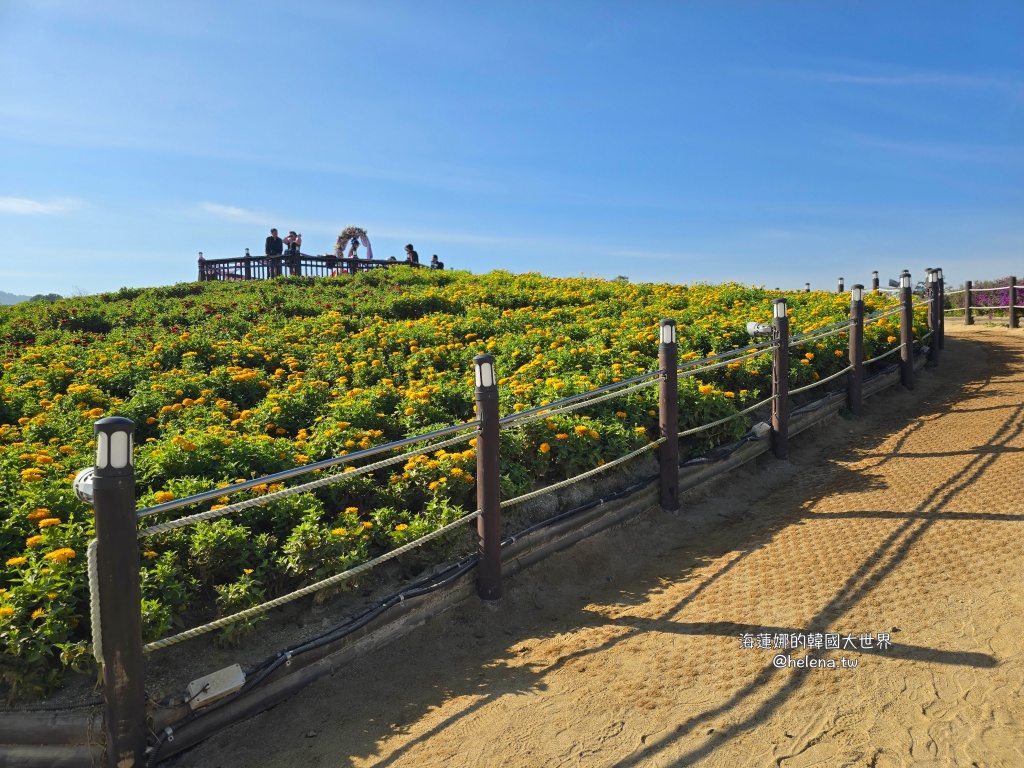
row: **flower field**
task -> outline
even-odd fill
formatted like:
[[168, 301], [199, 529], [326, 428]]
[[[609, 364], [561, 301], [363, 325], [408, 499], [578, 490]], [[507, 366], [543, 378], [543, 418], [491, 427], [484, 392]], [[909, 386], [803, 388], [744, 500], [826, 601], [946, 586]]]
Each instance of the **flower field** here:
[[[93, 463], [93, 422], [104, 415], [124, 415], [135, 422], [138, 505], [144, 507], [473, 419], [473, 355], [486, 350], [497, 357], [502, 416], [657, 369], [657, 320], [676, 319], [681, 362], [747, 345], [746, 321], [770, 322], [773, 292], [734, 284], [677, 286], [492, 273], [484, 275], [399, 267], [328, 279], [288, 278], [242, 283], [193, 283], [0, 308], [0, 646], [0, 671], [12, 697], [43, 691], [58, 683], [64, 668], [89, 665], [85, 549], [93, 534], [91, 510], [73, 496], [71, 481], [78, 470]], [[450, 522], [475, 507], [475, 452], [468, 442], [378, 472], [142, 541], [143, 615], [147, 640], [163, 636], [187, 619], [233, 612], [347, 568]], [[502, 493], [505, 498], [618, 458], [657, 436], [657, 388], [650, 388], [574, 413], [502, 431]], [[771, 357], [767, 355], [680, 381], [680, 430], [698, 426], [753, 404], [770, 392]], [[846, 336], [838, 335], [792, 349], [792, 387], [824, 377], [846, 366]], [[794, 335], [847, 317], [849, 294], [788, 293]], [[869, 358], [895, 346], [899, 319], [893, 315], [865, 328], [865, 354]], [[738, 418], [694, 437], [682, 447], [692, 453], [735, 438], [748, 427]], [[891, 297], [866, 295], [868, 313], [893, 304]], [[236, 642], [252, 624], [225, 629], [220, 642]], [[923, 310], [917, 311], [914, 332], [923, 333]]]

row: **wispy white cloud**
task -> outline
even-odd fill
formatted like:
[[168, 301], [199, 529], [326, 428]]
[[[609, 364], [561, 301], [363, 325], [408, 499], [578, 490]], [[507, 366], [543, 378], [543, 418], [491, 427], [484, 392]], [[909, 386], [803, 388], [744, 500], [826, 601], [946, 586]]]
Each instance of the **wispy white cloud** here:
[[62, 215], [72, 212], [82, 207], [82, 202], [78, 200], [69, 198], [54, 200], [50, 202], [45, 202], [26, 198], [6, 197], [0, 197], [0, 215], [26, 216], [47, 215], [51, 216]]
[[257, 224], [264, 224], [271, 218], [268, 214], [249, 210], [240, 207], [208, 202], [204, 202], [199, 205], [204, 211], [218, 218], [238, 223]]

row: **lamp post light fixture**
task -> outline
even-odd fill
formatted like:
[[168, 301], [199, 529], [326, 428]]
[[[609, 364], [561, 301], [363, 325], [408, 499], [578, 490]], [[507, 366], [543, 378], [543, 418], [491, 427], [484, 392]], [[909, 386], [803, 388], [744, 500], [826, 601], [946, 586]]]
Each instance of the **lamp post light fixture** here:
[[864, 294], [864, 286], [857, 284], [851, 287], [851, 302], [862, 302]]
[[251, 257], [250, 253], [250, 249], [248, 248], [249, 247], [245, 248], [245, 256], [246, 258], [250, 258]]
[[879, 287], [879, 273], [876, 269], [876, 271], [872, 271], [872, 292], [877, 294]]
[[908, 270], [904, 270], [901, 274], [900, 279], [900, 289], [907, 289], [911, 288], [911, 275]]
[[853, 415], [858, 416], [863, 415], [863, 396], [862, 392], [863, 368], [864, 286], [855, 283], [851, 290], [851, 297], [850, 314], [851, 326], [849, 332], [849, 360], [851, 369], [848, 375], [847, 398], [848, 407]]
[[840, 276], [838, 279], [837, 293], [843, 293], [845, 289], [844, 277]]
[[476, 414], [480, 424], [476, 447], [477, 461], [477, 506], [483, 512], [477, 521], [479, 563], [477, 593], [487, 606], [496, 606], [502, 595], [501, 572], [500, 460], [499, 445], [500, 438], [499, 395], [495, 374], [495, 356], [483, 352], [474, 357]]
[[805, 283], [804, 291], [806, 292], [810, 292], [810, 283], [808, 282]]
[[475, 383], [477, 388], [488, 388], [494, 386], [495, 381], [494, 370], [495, 359], [493, 355], [487, 354], [479, 354], [473, 360], [475, 368]]
[[676, 344], [676, 324], [675, 320], [669, 319], [662, 319], [659, 326], [660, 342], [662, 344]]
[[132, 421], [126, 418], [115, 416], [101, 419], [94, 423], [94, 429], [96, 441], [96, 455], [95, 464], [97, 477], [105, 477], [129, 475], [134, 473], [133, 458], [133, 437], [134, 425]]

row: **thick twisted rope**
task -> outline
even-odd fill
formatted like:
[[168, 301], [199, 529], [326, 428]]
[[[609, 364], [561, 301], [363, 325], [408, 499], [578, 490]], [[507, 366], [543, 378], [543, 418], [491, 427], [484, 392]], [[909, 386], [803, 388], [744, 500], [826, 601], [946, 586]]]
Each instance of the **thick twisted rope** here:
[[143, 645], [143, 651], [148, 652], [173, 645], [229, 625], [238, 621], [254, 617], [346, 580], [350, 579], [384, 562], [399, 556], [434, 539], [455, 528], [478, 517], [482, 514], [481, 510], [476, 510], [455, 521], [433, 531], [416, 540], [343, 572], [272, 600], [171, 636]]
[[850, 365], [834, 374], [814, 382], [812, 384], [792, 390], [788, 394], [793, 395], [798, 394], [809, 390], [824, 384], [852, 370], [854, 365]]
[[90, 599], [90, 617], [93, 648], [93, 656], [102, 667], [103, 661], [103, 652], [102, 643], [100, 602], [98, 582], [99, 582], [97, 549], [98, 539], [92, 539], [89, 543], [87, 549], [87, 574]]
[[[325, 477], [303, 484], [225, 506], [221, 508], [188, 516], [140, 530], [138, 534], [140, 538], [164, 532], [254, 507], [358, 476], [404, 461], [411, 457], [429, 452], [450, 445], [466, 441], [479, 434], [479, 429], [441, 442], [432, 444], [400, 455], [335, 475]], [[225, 487], [225, 493], [231, 493], [230, 487]]]
[[754, 405], [718, 420], [704, 425], [680, 432], [679, 431], [677, 437], [682, 437], [697, 433], [725, 423], [739, 417], [751, 412], [777, 399], [777, 395], [772, 396]]
[[596, 475], [633, 458], [663, 443], [666, 438], [662, 437], [624, 456], [581, 474], [539, 490], [500, 502], [501, 509], [522, 503], [573, 484]]
[[681, 366], [678, 372], [679, 377], [695, 375], [703, 372], [731, 365], [735, 363], [737, 364], [745, 360], [752, 359], [767, 354], [771, 354], [770, 347], [737, 357], [690, 370], [683, 370]]
[[649, 381], [643, 382], [614, 392], [549, 410], [517, 420], [506, 425], [506, 427], [519, 426], [577, 410], [660, 383], [662, 376]]
[[865, 362], [876, 362], [897, 352], [902, 349], [902, 345], [898, 345], [892, 349], [882, 354], [868, 360], [865, 360]]

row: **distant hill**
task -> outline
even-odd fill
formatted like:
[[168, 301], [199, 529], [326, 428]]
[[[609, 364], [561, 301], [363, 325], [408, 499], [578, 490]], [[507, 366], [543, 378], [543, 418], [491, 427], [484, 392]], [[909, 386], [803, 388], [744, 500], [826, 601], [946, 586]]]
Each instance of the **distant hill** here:
[[51, 302], [59, 300], [63, 298], [60, 294], [39, 294], [32, 296], [17, 295], [2, 291], [0, 291], [0, 305], [11, 305], [27, 301], [42, 301]]
[[0, 305], [9, 305], [27, 301], [30, 297], [28, 296], [12, 294], [4, 291], [0, 291]]

